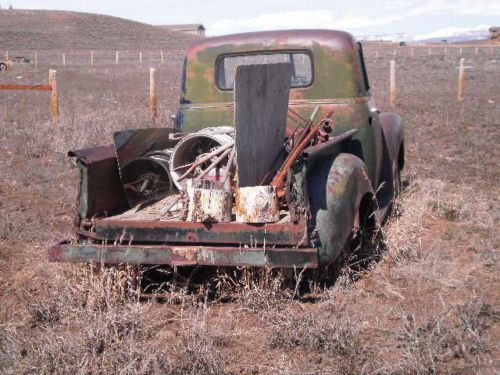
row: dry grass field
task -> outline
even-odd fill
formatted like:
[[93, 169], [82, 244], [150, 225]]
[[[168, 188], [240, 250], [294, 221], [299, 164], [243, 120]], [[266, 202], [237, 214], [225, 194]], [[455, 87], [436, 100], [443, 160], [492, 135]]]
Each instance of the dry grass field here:
[[[306, 294], [280, 272], [221, 272], [193, 286], [169, 276], [171, 293], [156, 299], [140, 297], [136, 287], [137, 270], [124, 267], [99, 269], [84, 265], [50, 264], [45, 251], [56, 241], [70, 237], [79, 175], [65, 153], [70, 149], [109, 143], [114, 130], [146, 126], [148, 119], [148, 65], [103, 63], [91, 65], [56, 66], [57, 62], [40, 63], [36, 73], [32, 66], [16, 65], [0, 76], [0, 83], [45, 83], [49, 66], [58, 70], [61, 116], [59, 126], [51, 126], [48, 93], [0, 91], [0, 374], [431, 374], [499, 374], [499, 272], [497, 254], [500, 242], [499, 226], [500, 50], [481, 49], [477, 57], [471, 49], [465, 50], [467, 70], [464, 102], [457, 102], [458, 50], [428, 55], [425, 49], [417, 49], [414, 58], [409, 57], [409, 48], [397, 48], [397, 111], [405, 120], [407, 158], [403, 178], [405, 187], [394, 213], [381, 232], [362, 268], [355, 253], [334, 287], [326, 290], [311, 284]], [[155, 61], [159, 77], [159, 124], [167, 127], [177, 105], [181, 60], [175, 56], [161, 65]], [[374, 47], [365, 47], [371, 83], [380, 109], [389, 110], [388, 98], [390, 49], [381, 49], [376, 60]]]
[[49, 50], [109, 50], [166, 49], [184, 49], [194, 38], [185, 34], [169, 31], [155, 26], [120, 18], [95, 14], [63, 11], [29, 10], [5, 10], [0, 10], [0, 49]]

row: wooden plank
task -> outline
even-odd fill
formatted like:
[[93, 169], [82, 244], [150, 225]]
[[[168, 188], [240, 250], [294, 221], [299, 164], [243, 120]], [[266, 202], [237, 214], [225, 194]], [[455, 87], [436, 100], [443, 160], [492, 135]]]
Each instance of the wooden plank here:
[[234, 87], [235, 105], [236, 151], [236, 161], [239, 187], [257, 186], [272, 167], [282, 150], [285, 134], [291, 77], [291, 65], [287, 63], [277, 63], [279, 64], [239, 65], [236, 70]]
[[8, 84], [2, 84], [4, 85], [0, 85], [0, 90], [34, 90], [51, 91], [53, 86], [49, 85], [28, 85]]

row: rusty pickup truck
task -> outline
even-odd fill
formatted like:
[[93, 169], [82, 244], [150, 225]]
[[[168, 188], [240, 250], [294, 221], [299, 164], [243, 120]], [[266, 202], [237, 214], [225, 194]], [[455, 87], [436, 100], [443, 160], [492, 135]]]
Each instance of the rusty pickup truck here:
[[[291, 268], [317, 268], [334, 263], [356, 229], [365, 228], [371, 230], [381, 225], [400, 189], [400, 173], [404, 165], [404, 140], [402, 119], [395, 113], [381, 112], [375, 107], [361, 44], [346, 32], [329, 30], [289, 30], [238, 34], [199, 40], [187, 50], [183, 64], [180, 100], [173, 126], [122, 131], [115, 134], [114, 145], [71, 151], [81, 173], [74, 238], [58, 243], [49, 250], [49, 260], [65, 262], [93, 262], [107, 264], [157, 264], [177, 266], [237, 266]], [[235, 160], [254, 139], [239, 144], [237, 135], [235, 89], [242, 67], [276, 66], [287, 73], [285, 122], [280, 147], [267, 150], [279, 156], [267, 173], [250, 193], [256, 195], [245, 202], [261, 208], [254, 213], [261, 219], [245, 219], [237, 210], [256, 208], [243, 207], [243, 187], [237, 187], [245, 171], [237, 168]], [[208, 194], [209, 208], [203, 206], [203, 195]], [[205, 209], [216, 211], [209, 214], [198, 212]], [[280, 172], [284, 181], [275, 181]]]

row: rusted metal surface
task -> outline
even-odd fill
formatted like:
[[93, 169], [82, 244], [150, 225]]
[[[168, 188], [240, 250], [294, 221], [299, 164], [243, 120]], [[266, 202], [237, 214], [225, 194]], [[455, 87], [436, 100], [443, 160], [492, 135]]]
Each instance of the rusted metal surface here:
[[121, 167], [134, 160], [147, 154], [148, 152], [156, 150], [163, 150], [172, 147], [176, 144], [176, 141], [171, 139], [171, 136], [176, 134], [177, 130], [170, 128], [157, 128], [153, 129], [131, 129], [115, 132], [113, 136], [117, 157]]
[[218, 127], [209, 127], [194, 133], [186, 135], [176, 146], [172, 152], [170, 167], [170, 173], [174, 182], [178, 188], [182, 190], [186, 187], [186, 180], [189, 176], [198, 179], [204, 178], [219, 182], [226, 174], [229, 155], [234, 145], [234, 128], [226, 126], [220, 126]]
[[52, 85], [28, 85], [8, 84], [1, 84], [0, 86], [0, 90], [34, 90], [47, 91], [51, 91], [52, 89]]
[[236, 221], [240, 222], [255, 223], [270, 223], [279, 221], [280, 217], [279, 204], [276, 189], [270, 186], [252, 186], [250, 187], [241, 187], [236, 190], [236, 205], [235, 209], [236, 213]]
[[313, 146], [308, 147], [302, 151], [302, 158], [306, 160], [309, 163], [311, 163], [318, 158], [327, 155], [336, 154], [333, 150], [340, 143], [350, 139], [357, 131], [357, 129], [352, 129], [342, 134], [329, 139], [323, 143], [317, 144]]
[[107, 159], [111, 159], [115, 157], [115, 153], [114, 149], [112, 145], [106, 146], [100, 146], [91, 148], [76, 150], [71, 150], [67, 153], [69, 157], [76, 157], [80, 161], [86, 165], [107, 160]]
[[128, 208], [128, 205], [118, 171], [118, 167], [113, 146], [104, 146], [89, 149], [70, 151], [68, 156], [77, 158], [77, 164], [80, 170], [80, 183], [78, 199], [78, 210], [77, 225], [82, 220], [91, 218], [96, 215], [112, 214]]
[[311, 141], [316, 135], [321, 127], [328, 126], [332, 126], [332, 122], [330, 119], [333, 113], [331, 112], [326, 115], [326, 117], [318, 122], [318, 124], [311, 128], [307, 126], [303, 131], [304, 136], [301, 139], [299, 143], [295, 145], [293, 149], [292, 149], [278, 172], [271, 182], [271, 185], [275, 187], [279, 190], [283, 190], [285, 183], [285, 178], [293, 163], [295, 163], [302, 152], [310, 143]]
[[189, 199], [187, 220], [195, 222], [231, 222], [232, 216], [233, 199], [231, 190], [225, 189], [223, 183], [206, 180], [196, 181], [191, 180], [187, 187], [187, 191]]
[[177, 191], [169, 175], [169, 165], [170, 153], [165, 150], [174, 146], [178, 142], [171, 137], [177, 133], [176, 129], [162, 128], [150, 128], [148, 129], [132, 129], [116, 132], [113, 137], [116, 155], [120, 173], [120, 177], [125, 189], [125, 193], [130, 206], [145, 202], [158, 200]]
[[184, 242], [234, 244], [248, 244], [252, 243], [280, 245], [289, 245], [304, 246], [304, 238], [307, 238], [307, 230], [305, 222], [289, 223], [256, 224], [238, 223], [201, 223], [182, 221], [147, 221], [105, 220], [97, 219], [93, 221], [97, 238], [110, 241], [121, 239], [125, 241], [165, 242], [180, 243]]
[[362, 160], [352, 154], [342, 153], [334, 158], [321, 158], [312, 168], [308, 176], [309, 196], [312, 218], [311, 224], [314, 229], [313, 243], [320, 248], [319, 254], [320, 262], [325, 263], [332, 262], [337, 258], [349, 237], [355, 224], [363, 197], [374, 197], [374, 192], [367, 176], [365, 166]]
[[120, 264], [124, 263], [135, 264], [165, 264], [177, 266], [199, 265], [208, 266], [243, 266], [262, 267], [299, 268], [318, 268], [318, 250], [313, 248], [270, 248], [207, 246], [176, 246], [154, 245], [112, 245], [90, 244], [74, 244], [63, 242], [52, 247], [49, 251], [49, 257], [50, 261], [69, 262], [89, 262], [111, 264]]

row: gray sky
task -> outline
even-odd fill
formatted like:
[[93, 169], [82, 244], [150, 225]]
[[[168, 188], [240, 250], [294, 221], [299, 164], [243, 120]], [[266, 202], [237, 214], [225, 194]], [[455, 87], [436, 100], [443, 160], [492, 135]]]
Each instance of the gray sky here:
[[152, 24], [203, 23], [207, 28], [207, 35], [214, 35], [259, 30], [298, 28], [327, 28], [347, 30], [357, 35], [367, 35], [393, 33], [406, 33], [419, 37], [444, 36], [467, 29], [483, 29], [500, 23], [500, 0], [374, 0], [370, 1], [352, 0], [274, 0], [270, 1], [262, 0], [245, 1], [241, 0], [226, 1], [178, 0], [75, 0], [71, 1], [57, 0], [0, 0], [0, 5], [5, 8], [10, 4], [15, 8], [53, 9], [79, 11], [117, 16]]

